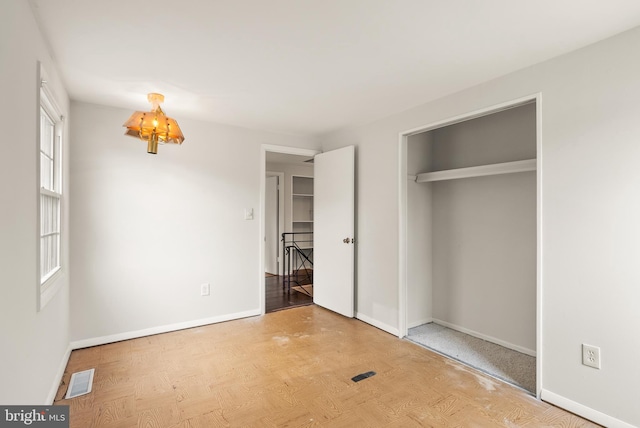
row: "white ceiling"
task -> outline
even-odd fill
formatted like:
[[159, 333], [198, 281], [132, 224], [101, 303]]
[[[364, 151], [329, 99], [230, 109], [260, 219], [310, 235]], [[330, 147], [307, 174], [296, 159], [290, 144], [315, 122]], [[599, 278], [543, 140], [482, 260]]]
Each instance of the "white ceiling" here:
[[30, 0], [72, 99], [130, 109], [147, 110], [146, 93], [160, 92], [166, 95], [164, 110], [174, 118], [189, 117], [251, 128], [303, 135], [316, 136], [350, 125], [366, 123], [576, 49], [640, 25], [640, 0], [235, 0]]

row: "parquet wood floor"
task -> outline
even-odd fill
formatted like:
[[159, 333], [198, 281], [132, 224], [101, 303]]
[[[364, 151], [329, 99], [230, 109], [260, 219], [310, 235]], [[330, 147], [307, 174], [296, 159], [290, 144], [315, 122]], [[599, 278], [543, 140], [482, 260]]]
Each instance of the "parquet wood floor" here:
[[[55, 404], [70, 404], [71, 427], [84, 428], [100, 427], [191, 428], [234, 427], [465, 427], [590, 427], [597, 426], [576, 416], [537, 400], [520, 390], [354, 319], [348, 319], [314, 305], [271, 313], [266, 315], [125, 341], [72, 352]], [[96, 367], [93, 390], [90, 394], [69, 400], [63, 399], [71, 373]], [[351, 381], [352, 376], [372, 370], [378, 374], [357, 383]]]

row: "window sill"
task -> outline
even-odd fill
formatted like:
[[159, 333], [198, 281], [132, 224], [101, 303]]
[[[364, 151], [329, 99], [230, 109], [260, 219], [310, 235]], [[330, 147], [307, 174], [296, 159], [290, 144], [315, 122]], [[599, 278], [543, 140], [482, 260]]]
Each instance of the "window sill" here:
[[48, 304], [62, 287], [63, 281], [61, 280], [62, 274], [62, 270], [63, 269], [59, 268], [51, 273], [40, 286], [39, 290], [40, 290], [38, 309], [40, 312]]

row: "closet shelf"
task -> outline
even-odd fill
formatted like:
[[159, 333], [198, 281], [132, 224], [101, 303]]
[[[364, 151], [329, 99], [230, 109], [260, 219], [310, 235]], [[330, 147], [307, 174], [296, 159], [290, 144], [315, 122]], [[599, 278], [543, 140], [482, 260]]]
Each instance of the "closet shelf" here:
[[532, 171], [536, 171], [537, 159], [529, 159], [525, 160], [517, 161], [471, 167], [431, 172], [418, 174], [416, 180], [417, 183], [467, 178], [494, 175]]

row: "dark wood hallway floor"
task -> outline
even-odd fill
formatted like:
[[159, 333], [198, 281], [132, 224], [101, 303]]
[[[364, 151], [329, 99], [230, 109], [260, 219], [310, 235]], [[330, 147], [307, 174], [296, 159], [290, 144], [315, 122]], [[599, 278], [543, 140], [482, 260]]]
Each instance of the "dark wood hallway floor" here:
[[313, 303], [313, 298], [303, 293], [292, 290], [289, 294], [283, 286], [283, 276], [267, 276], [265, 279], [266, 301], [266, 313], [273, 312], [284, 309], [301, 306], [309, 305]]

